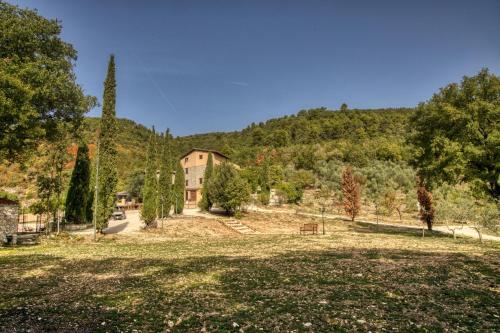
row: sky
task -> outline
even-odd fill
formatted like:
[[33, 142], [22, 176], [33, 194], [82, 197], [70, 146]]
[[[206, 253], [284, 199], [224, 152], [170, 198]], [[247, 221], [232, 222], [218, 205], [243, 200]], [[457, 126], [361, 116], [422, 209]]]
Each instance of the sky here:
[[[87, 93], [102, 99], [107, 62], [110, 54], [115, 54], [117, 69], [117, 117], [130, 119], [149, 127], [153, 125], [160, 131], [170, 128], [174, 135], [240, 130], [251, 123], [296, 113], [302, 109], [321, 107], [336, 109], [344, 102], [353, 108], [411, 107], [430, 98], [439, 88], [487, 67], [496, 75], [500, 75], [500, 0], [408, 1], [403, 0], [353, 1], [214, 0], [144, 1], [107, 0], [6, 0], [22, 7], [35, 8], [46, 18], [56, 18], [62, 22], [62, 37], [79, 51], [76, 66], [77, 81]], [[88, 115], [99, 116], [102, 108], [95, 108]]]

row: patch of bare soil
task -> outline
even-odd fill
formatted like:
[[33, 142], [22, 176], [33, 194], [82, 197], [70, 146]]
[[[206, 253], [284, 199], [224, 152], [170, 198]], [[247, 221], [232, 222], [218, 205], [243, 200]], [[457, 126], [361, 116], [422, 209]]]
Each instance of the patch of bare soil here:
[[210, 219], [198, 217], [192, 218], [178, 218], [166, 219], [163, 223], [159, 220], [157, 229], [150, 229], [145, 231], [149, 236], [156, 235], [160, 237], [173, 238], [211, 237], [234, 235], [238, 234], [231, 230], [215, 219]]

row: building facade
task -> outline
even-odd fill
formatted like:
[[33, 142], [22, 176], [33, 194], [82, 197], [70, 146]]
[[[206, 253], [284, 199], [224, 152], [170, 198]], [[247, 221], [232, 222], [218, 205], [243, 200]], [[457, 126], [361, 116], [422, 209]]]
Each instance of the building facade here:
[[194, 148], [182, 156], [180, 162], [184, 170], [185, 178], [185, 190], [184, 192], [185, 208], [196, 208], [201, 199], [202, 194], [201, 192], [204, 182], [204, 176], [209, 154], [212, 154], [213, 162], [214, 166], [218, 165], [225, 161], [229, 161], [229, 158], [223, 154], [214, 150], [198, 149]]

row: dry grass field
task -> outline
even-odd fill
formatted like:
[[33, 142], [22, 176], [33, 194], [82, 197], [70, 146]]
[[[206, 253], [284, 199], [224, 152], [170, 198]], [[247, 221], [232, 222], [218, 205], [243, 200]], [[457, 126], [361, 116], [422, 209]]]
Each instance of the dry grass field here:
[[326, 221], [326, 236], [298, 236], [298, 226], [312, 219], [278, 214], [274, 216], [251, 213], [241, 220], [261, 234], [243, 236], [235, 233], [214, 219], [186, 219], [168, 220], [163, 229], [146, 231], [125, 236], [108, 234], [96, 243], [87, 238], [66, 235], [45, 240], [38, 246], [0, 249], [0, 326], [2, 331], [65, 332], [298, 332], [362, 331], [461, 332], [470, 331], [493, 332], [500, 331], [499, 244], [491, 242], [482, 244], [470, 239], [453, 239], [440, 235], [431, 235], [422, 239], [418, 230], [378, 226], [339, 221]]

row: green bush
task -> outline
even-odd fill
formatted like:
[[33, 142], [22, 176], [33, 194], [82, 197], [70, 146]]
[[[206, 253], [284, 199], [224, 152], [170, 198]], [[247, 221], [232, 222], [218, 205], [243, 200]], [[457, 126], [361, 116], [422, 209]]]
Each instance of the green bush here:
[[268, 205], [270, 200], [270, 192], [266, 191], [261, 191], [258, 195], [258, 199], [260, 203], [264, 205]]
[[16, 195], [0, 190], [0, 198], [5, 199], [11, 200], [16, 202], [19, 201], [18, 197]]
[[214, 169], [214, 174], [208, 184], [208, 192], [210, 197], [213, 202], [230, 214], [233, 214], [241, 209], [242, 205], [250, 201], [250, 185], [242, 178], [240, 176], [236, 169], [228, 163], [223, 163]]
[[281, 182], [276, 188], [278, 195], [283, 198], [285, 202], [290, 203], [299, 203], [302, 198], [303, 194], [303, 192], [302, 188], [295, 184], [290, 182]]

